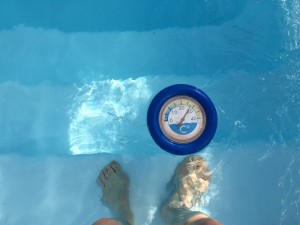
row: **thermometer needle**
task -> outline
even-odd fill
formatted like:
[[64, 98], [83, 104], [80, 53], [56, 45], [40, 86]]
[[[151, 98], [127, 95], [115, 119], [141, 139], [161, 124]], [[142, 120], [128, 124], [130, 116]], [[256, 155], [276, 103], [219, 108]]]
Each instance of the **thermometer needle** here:
[[178, 125], [178, 128], [180, 128], [182, 124], [185, 119], [185, 118], [188, 113], [190, 108], [188, 108], [182, 119], [180, 121]]

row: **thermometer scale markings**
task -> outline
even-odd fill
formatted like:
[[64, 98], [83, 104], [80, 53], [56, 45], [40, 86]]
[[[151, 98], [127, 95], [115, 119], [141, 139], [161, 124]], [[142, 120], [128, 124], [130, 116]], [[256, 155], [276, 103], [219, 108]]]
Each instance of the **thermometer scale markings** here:
[[159, 92], [152, 101], [149, 107], [147, 115], [147, 124], [150, 132], [155, 142], [163, 149], [171, 153], [181, 155], [185, 155], [194, 153], [204, 148], [212, 139], [216, 131], [217, 119], [216, 111], [214, 105], [205, 93], [199, 89], [190, 85], [182, 84], [176, 84], [168, 87]]
[[162, 108], [161, 115], [161, 123], [160, 125], [162, 129], [163, 133], [173, 140], [181, 142], [188, 142], [193, 140], [199, 137], [204, 130], [206, 121], [204, 112], [201, 105], [193, 99], [186, 96], [178, 96], [166, 102]]
[[[180, 100], [180, 102], [181, 103], [175, 102], [170, 106], [166, 107], [168, 108], [166, 112], [165, 113], [164, 122], [167, 122], [168, 120], [169, 115], [172, 110], [178, 106], [183, 106], [184, 104], [182, 100]], [[198, 111], [196, 112], [195, 112], [197, 116], [197, 120], [201, 119], [201, 113], [202, 112]], [[188, 104], [191, 102], [187, 101], [186, 104], [188, 107], [189, 105], [189, 109], [194, 109], [195, 105], [195, 103], [193, 106]]]
[[[164, 121], [168, 121], [168, 117], [169, 113], [173, 110], [172, 109], [176, 108], [174, 107], [170, 106], [172, 107], [168, 106], [168, 108], [165, 114], [165, 116]], [[175, 103], [174, 102], [174, 104], [175, 104]]]

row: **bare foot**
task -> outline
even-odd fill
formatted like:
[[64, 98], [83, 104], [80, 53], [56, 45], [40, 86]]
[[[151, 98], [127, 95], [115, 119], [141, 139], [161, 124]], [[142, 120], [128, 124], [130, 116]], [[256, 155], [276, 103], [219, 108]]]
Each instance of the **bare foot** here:
[[113, 161], [105, 167], [100, 173], [98, 179], [98, 184], [101, 186], [103, 194], [102, 197], [102, 201], [109, 206], [114, 213], [118, 220], [124, 224], [134, 225], [134, 220], [133, 215], [130, 208], [129, 199], [129, 179], [127, 175], [122, 171], [120, 166], [117, 162]]
[[179, 224], [183, 225], [191, 216], [200, 215], [204, 218], [207, 218], [208, 216], [200, 212], [190, 213], [191, 211], [189, 209], [198, 204], [201, 204], [201, 197], [207, 189], [211, 177], [211, 173], [206, 166], [206, 161], [202, 157], [198, 156], [189, 156], [182, 161], [178, 166], [174, 177], [173, 182], [176, 188], [173, 194], [163, 206], [161, 209], [161, 215], [166, 224]]
[[208, 170], [205, 159], [200, 156], [192, 156], [185, 158], [181, 164], [177, 167], [175, 176], [174, 183], [176, 187], [176, 190], [170, 200], [170, 206], [174, 208], [191, 208], [197, 204], [201, 204], [201, 197], [203, 193], [207, 190], [211, 176], [211, 171]]

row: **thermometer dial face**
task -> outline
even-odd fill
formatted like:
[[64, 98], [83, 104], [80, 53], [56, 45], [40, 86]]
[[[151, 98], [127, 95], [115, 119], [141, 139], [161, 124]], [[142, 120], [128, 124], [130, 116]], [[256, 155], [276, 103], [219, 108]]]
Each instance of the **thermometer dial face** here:
[[205, 128], [206, 122], [206, 116], [204, 111], [201, 105], [194, 99], [187, 96], [177, 96], [168, 100], [163, 106], [160, 111], [160, 127], [163, 132], [167, 137], [173, 141], [181, 143], [187, 143], [192, 141], [196, 139], [201, 135]]

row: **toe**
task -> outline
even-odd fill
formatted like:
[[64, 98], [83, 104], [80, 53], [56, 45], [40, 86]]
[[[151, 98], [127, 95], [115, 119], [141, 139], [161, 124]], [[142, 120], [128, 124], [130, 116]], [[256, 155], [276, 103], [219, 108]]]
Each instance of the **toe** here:
[[108, 176], [104, 173], [102, 172], [104, 171], [101, 171], [98, 177], [98, 180], [97, 181], [99, 185], [103, 188], [106, 188], [109, 183]]
[[113, 161], [105, 167], [102, 171], [102, 172], [105, 176], [109, 177], [113, 176], [120, 171], [120, 165], [115, 161]]
[[109, 166], [110, 166], [114, 173], [116, 173], [120, 171], [121, 170], [121, 166], [115, 161], [112, 161]]
[[197, 177], [201, 178], [205, 180], [209, 180], [208, 181], [210, 180], [212, 175], [212, 171], [211, 171], [207, 168], [203, 168], [198, 174], [197, 172]]
[[113, 161], [110, 163], [105, 167], [101, 171], [98, 177], [98, 183], [102, 188], [106, 188], [109, 185], [110, 181], [114, 175], [120, 171], [121, 169], [120, 165], [115, 161]]

